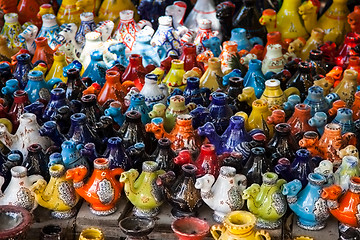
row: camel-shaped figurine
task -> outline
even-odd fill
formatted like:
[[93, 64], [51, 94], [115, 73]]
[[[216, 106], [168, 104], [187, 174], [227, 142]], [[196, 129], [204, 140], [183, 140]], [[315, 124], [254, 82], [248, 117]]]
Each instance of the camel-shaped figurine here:
[[243, 191], [246, 187], [246, 177], [241, 174], [236, 174], [236, 169], [228, 166], [224, 166], [220, 168], [220, 177], [218, 177], [216, 181], [214, 176], [210, 174], [207, 174], [197, 179], [195, 184], [195, 188], [201, 190], [201, 196], [204, 202], [214, 211], [213, 216], [216, 222], [221, 222], [224, 220], [225, 215], [232, 211], [239, 210], [243, 207], [244, 201], [241, 196]]
[[255, 183], [253, 184], [243, 191], [243, 199], [247, 199], [247, 206], [250, 212], [252, 212], [257, 218], [257, 226], [261, 228], [278, 228], [281, 224], [281, 220], [282, 216], [286, 213], [287, 207], [287, 203], [284, 197], [281, 192], [281, 187], [287, 182], [283, 179], [278, 179], [277, 174], [270, 172], [263, 174], [263, 180], [264, 182], [261, 187], [260, 185]]
[[322, 156], [323, 154], [323, 153], [318, 146], [319, 144], [319, 134], [313, 131], [308, 131], [304, 133], [303, 137], [299, 142], [299, 146], [306, 149], [310, 152], [313, 157], [318, 156]]
[[322, 192], [321, 197], [326, 200], [329, 207], [330, 213], [343, 224], [357, 229], [360, 225], [359, 223], [360, 219], [359, 211], [360, 197], [358, 193], [358, 189], [360, 188], [360, 177], [354, 177], [350, 179], [350, 186], [351, 190], [342, 195], [342, 188], [338, 185], [334, 185], [324, 188]]
[[75, 207], [78, 202], [80, 198], [78, 194], [77, 195], [74, 188], [72, 185], [71, 181], [65, 179], [65, 167], [59, 164], [55, 164], [49, 168], [51, 179], [48, 184], [44, 179], [39, 179], [36, 183], [32, 185], [31, 190], [34, 192], [36, 201], [42, 206], [51, 210], [52, 210], [51, 215], [55, 218], [65, 219], [73, 217], [77, 211]]
[[142, 215], [149, 216], [153, 217], [158, 214], [159, 210], [159, 206], [163, 203], [164, 199], [163, 190], [163, 186], [160, 186], [157, 182], [158, 176], [165, 173], [165, 171], [161, 169], [159, 170], [157, 162], [148, 161], [143, 162], [143, 171], [139, 177], [139, 172], [135, 169], [131, 169], [128, 171], [122, 173], [119, 181], [124, 184], [124, 191], [126, 195], [129, 200], [135, 207], [134, 212], [137, 216]]
[[333, 3], [327, 11], [317, 20], [318, 18], [317, 14], [320, 8], [320, 2], [317, 0], [306, 0], [299, 8], [299, 13], [304, 21], [304, 25], [308, 33], [311, 33], [312, 29], [316, 28], [320, 28], [325, 31], [324, 42], [330, 41], [334, 42], [338, 45], [342, 42], [345, 34], [351, 30], [347, 22], [347, 15], [350, 13], [346, 5], [348, 0], [334, 0]]
[[348, 22], [350, 26], [352, 32], [357, 33], [355, 34], [360, 34], [360, 7], [359, 5], [354, 7], [354, 11], [349, 14], [348, 17]]
[[36, 47], [35, 40], [38, 31], [38, 27], [36, 25], [30, 24], [32, 25], [27, 26], [25, 30], [18, 36], [19, 40], [21, 43], [25, 43], [26, 49], [33, 55], [35, 52]]
[[111, 214], [117, 210], [116, 203], [120, 197], [122, 192], [123, 184], [116, 180], [116, 177], [121, 175], [125, 170], [118, 168], [109, 169], [109, 160], [104, 158], [97, 158], [94, 162], [94, 170], [92, 175], [86, 182], [85, 180], [88, 173], [88, 169], [83, 165], [78, 167], [67, 170], [66, 175], [66, 180], [72, 180], [76, 192], [83, 198], [90, 203], [90, 209], [93, 214], [102, 216]]
[[309, 182], [302, 191], [302, 187], [301, 181], [296, 179], [290, 182], [283, 185], [282, 193], [287, 197], [287, 201], [289, 206], [293, 212], [297, 215], [297, 224], [302, 228], [308, 230], [319, 230], [324, 228], [326, 224], [326, 221], [330, 214], [325, 200], [320, 197], [321, 192], [325, 183], [326, 183], [326, 179], [323, 175], [316, 173], [310, 173], [308, 177]]
[[73, 23], [68, 23], [70, 24], [65, 24], [63, 25], [63, 29], [58, 33], [57, 37], [57, 41], [61, 43], [61, 45], [58, 49], [59, 51], [63, 51], [64, 52], [66, 57], [66, 61], [69, 63], [74, 61], [75, 60], [79, 60], [78, 56], [80, 55], [81, 51], [81, 45], [76, 42], [75, 38], [77, 30], [77, 26]]
[[[266, 27], [268, 33], [277, 31], [281, 33], [282, 39], [295, 39], [301, 37], [307, 38], [308, 33], [303, 25], [302, 21], [299, 14], [297, 12], [296, 2], [292, 2], [292, 9], [287, 9], [286, 10], [287, 6], [282, 6], [278, 13], [272, 9], [265, 9], [262, 14], [259, 20], [260, 24]], [[284, 12], [287, 11], [287, 14]]]

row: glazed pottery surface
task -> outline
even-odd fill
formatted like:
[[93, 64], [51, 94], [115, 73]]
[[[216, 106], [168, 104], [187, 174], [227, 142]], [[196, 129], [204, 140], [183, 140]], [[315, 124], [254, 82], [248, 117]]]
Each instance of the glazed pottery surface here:
[[198, 218], [192, 217], [185, 217], [176, 220], [172, 222], [171, 227], [173, 231], [179, 239], [180, 240], [200, 240], [204, 239], [207, 234], [208, 234], [210, 227], [208, 223], [204, 220]]
[[224, 166], [220, 168], [220, 173], [215, 182], [215, 175], [207, 174], [197, 179], [195, 185], [196, 188], [201, 190], [201, 196], [203, 200], [210, 208], [214, 210], [213, 216], [215, 221], [219, 222], [223, 221], [226, 214], [232, 211], [241, 209], [244, 203], [241, 195], [246, 186], [246, 177], [240, 174], [236, 174], [236, 169], [232, 167]]
[[159, 206], [163, 203], [164, 199], [163, 193], [161, 188], [155, 184], [158, 175], [163, 174], [164, 170], [159, 170], [158, 163], [151, 161], [144, 161], [142, 167], [142, 172], [139, 177], [139, 172], [135, 169], [131, 169], [128, 171], [121, 174], [120, 181], [122, 183], [124, 183], [124, 191], [126, 195], [129, 200], [135, 207], [134, 214], [139, 217], [152, 217], [156, 216], [159, 212]]
[[282, 186], [287, 182], [283, 179], [279, 179], [276, 173], [268, 172], [263, 175], [263, 182], [261, 186], [258, 184], [253, 184], [243, 191], [243, 198], [247, 200], [247, 206], [250, 212], [254, 214], [257, 218], [256, 227], [263, 229], [275, 229], [280, 227], [282, 222], [281, 217], [286, 213], [287, 207], [287, 203], [285, 198], [281, 192]]
[[323, 175], [315, 173], [310, 173], [308, 177], [309, 182], [302, 191], [303, 186], [299, 180], [294, 180], [284, 185], [282, 193], [287, 196], [287, 199], [290, 209], [298, 216], [297, 223], [301, 228], [308, 230], [318, 230], [323, 229], [326, 225], [326, 221], [330, 214], [328, 207], [325, 200], [320, 197], [323, 188], [326, 181], [326, 179]]
[[77, 212], [75, 208], [76, 205], [80, 199], [79, 195], [76, 193], [71, 181], [66, 179], [66, 171], [64, 166], [59, 164], [55, 164], [49, 168], [50, 175], [51, 177], [48, 183], [42, 179], [38, 180], [31, 188], [32, 191], [34, 191], [36, 200], [38, 204], [53, 211], [51, 213], [54, 218], [63, 219], [68, 219], [74, 216]]
[[83, 230], [82, 230], [81, 234], [80, 232], [79, 240], [105, 240], [104, 234], [103, 233], [100, 229], [96, 228], [87, 228]]
[[0, 205], [13, 205], [25, 208], [29, 211], [33, 211], [38, 205], [35, 199], [35, 195], [30, 189], [33, 183], [40, 179], [44, 178], [40, 175], [33, 175], [27, 176], [27, 168], [20, 166], [16, 166], [10, 169], [12, 177], [10, 183], [2, 194], [0, 198]]
[[154, 220], [150, 218], [138, 217], [126, 217], [119, 222], [120, 229], [122, 230], [127, 237], [126, 239], [129, 240], [146, 240], [150, 239], [146, 236], [151, 233], [155, 226], [155, 224]]
[[357, 207], [360, 203], [360, 195], [359, 197], [360, 189], [360, 177], [350, 177], [349, 188], [343, 195], [342, 190], [339, 185], [333, 185], [323, 189], [321, 196], [323, 199], [327, 200], [330, 205], [330, 213], [343, 224], [347, 226], [353, 227], [355, 228], [359, 227], [359, 222], [358, 224], [357, 217], [358, 211]]
[[94, 161], [94, 170], [92, 174], [85, 184], [84, 179], [88, 171], [86, 167], [82, 166], [68, 170], [66, 174], [66, 179], [70, 180], [71, 179], [73, 180], [73, 184], [75, 189], [78, 194], [91, 204], [91, 212], [96, 215], [108, 215], [113, 213], [117, 210], [116, 203], [121, 196], [121, 192], [123, 185], [116, 180], [116, 176], [120, 176], [124, 170], [120, 168], [116, 168], [112, 169], [109, 168], [109, 160], [104, 158], [99, 158]]
[[256, 217], [252, 213], [244, 211], [234, 211], [226, 215], [225, 219], [222, 225], [213, 225], [210, 230], [211, 234], [215, 240], [224, 240], [228, 239], [239, 240], [261, 239], [263, 236], [266, 240], [270, 240], [271, 238], [269, 234], [263, 230], [259, 231], [255, 231]]
[[1, 228], [0, 235], [0, 239], [9, 239], [20, 240], [26, 238], [26, 233], [32, 224], [33, 218], [30, 212], [29, 212], [24, 208], [18, 206], [4, 205], [0, 205], [0, 223], [1, 221], [0, 230]]
[[195, 188], [196, 180], [196, 173], [197, 169], [195, 165], [191, 164], [184, 164], [181, 168], [181, 174], [177, 178], [173, 172], [169, 172], [158, 177], [157, 184], [163, 186], [165, 195], [166, 198], [172, 207], [171, 213], [173, 217], [178, 218], [184, 217], [195, 216], [202, 204], [202, 202], [200, 190]]

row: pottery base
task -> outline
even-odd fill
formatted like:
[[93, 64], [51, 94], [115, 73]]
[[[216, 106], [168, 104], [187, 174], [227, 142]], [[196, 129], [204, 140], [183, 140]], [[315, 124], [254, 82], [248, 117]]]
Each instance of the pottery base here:
[[96, 210], [91, 207], [90, 206], [90, 210], [94, 215], [101, 216], [106, 216], [114, 213], [115, 211], [116, 213], [117, 208], [116, 206], [108, 210], [102, 211]]
[[223, 214], [219, 212], [214, 211], [213, 216], [213, 218], [216, 222], [221, 223], [222, 223], [224, 219], [226, 214]]
[[296, 222], [298, 226], [306, 230], [315, 231], [320, 230], [324, 228], [325, 228], [326, 224], [326, 222], [324, 222], [318, 223], [314, 225], [310, 225], [304, 224], [299, 221], [299, 220], [298, 218]]
[[135, 207], [134, 206], [133, 213], [134, 215], [138, 217], [154, 217], [159, 214], [160, 210], [158, 207], [150, 210], [142, 210]]
[[194, 217], [198, 215], [197, 214], [196, 212], [186, 212], [180, 211], [174, 208], [172, 208], [171, 213], [174, 218], [190, 217]]
[[276, 229], [281, 227], [282, 221], [280, 218], [278, 221], [272, 222], [267, 221], [263, 219], [258, 218], [256, 223], [256, 227], [260, 229]]
[[76, 212], [77, 212], [76, 208], [72, 208], [71, 210], [65, 211], [53, 211], [52, 210], [51, 215], [53, 218], [62, 219], [69, 219], [75, 216]]

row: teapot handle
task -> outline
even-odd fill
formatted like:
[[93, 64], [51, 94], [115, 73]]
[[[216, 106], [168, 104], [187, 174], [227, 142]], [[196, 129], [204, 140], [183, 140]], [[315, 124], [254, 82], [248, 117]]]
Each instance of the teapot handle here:
[[[225, 231], [225, 227], [223, 225], [217, 224], [215, 225], [213, 225], [210, 230], [211, 235], [212, 235], [215, 240], [218, 240], [220, 237]], [[220, 235], [219, 233], [220, 231]]]
[[236, 174], [234, 178], [236, 182], [236, 183], [241, 189], [241, 191], [244, 191], [246, 189], [247, 183], [247, 178], [242, 174]]
[[352, 145], [356, 146], [357, 140], [356, 135], [354, 133], [348, 132], [342, 135], [342, 139], [346, 139], [345, 140], [344, 148], [345, 147], [348, 145]]
[[111, 170], [111, 174], [113, 177], [118, 176], [119, 176], [125, 171], [121, 168], [115, 168]]
[[268, 232], [267, 232], [263, 230], [259, 231], [258, 230], [255, 234], [255, 239], [258, 240], [262, 240], [261, 236], [265, 238], [265, 240], [271, 240], [271, 237]]
[[33, 184], [39, 180], [44, 178], [40, 175], [31, 175], [29, 176], [28, 177], [28, 178], [31, 183], [32, 184]]

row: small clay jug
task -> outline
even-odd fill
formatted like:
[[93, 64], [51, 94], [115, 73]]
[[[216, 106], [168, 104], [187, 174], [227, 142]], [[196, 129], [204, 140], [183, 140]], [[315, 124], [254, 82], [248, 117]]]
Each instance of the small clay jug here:
[[267, 147], [269, 152], [271, 155], [271, 160], [273, 164], [280, 158], [282, 157], [286, 157], [287, 158], [292, 162], [295, 156], [295, 153], [299, 148], [298, 142], [296, 141], [291, 133], [291, 127], [289, 124], [285, 123], [280, 123], [275, 126], [275, 133], [273, 137], [269, 142]]
[[212, 91], [216, 90], [221, 86], [222, 78], [224, 75], [221, 69], [221, 62], [219, 58], [217, 58], [213, 57], [208, 60], [208, 67], [207, 69], [200, 79], [200, 87], [204, 87], [208, 88]]
[[356, 145], [356, 138], [354, 133], [346, 133], [342, 135], [341, 133], [342, 129], [340, 125], [335, 123], [330, 123], [325, 126], [324, 132], [322, 136], [319, 141], [319, 150], [320, 150], [322, 154], [321, 158], [329, 160], [331, 161], [335, 164], [333, 165], [338, 165], [341, 163], [341, 159], [339, 155], [338, 151], [348, 145]]
[[146, 146], [148, 151], [148, 147], [150, 147], [148, 143], [148, 139], [144, 126], [141, 122], [141, 113], [137, 111], [130, 111], [125, 114], [125, 121], [119, 130], [120, 137], [122, 138], [123, 144], [125, 148], [126, 149], [131, 146], [132, 146], [137, 143], [143, 142]]
[[357, 79], [358, 75], [357, 71], [350, 69], [348, 69], [344, 71], [343, 78], [339, 84], [333, 89], [332, 93], [335, 93], [339, 95], [340, 99], [344, 101], [349, 109], [352, 105], [354, 101], [354, 95], [357, 89]]
[[121, 195], [123, 184], [119, 182], [115, 177], [121, 175], [124, 170], [120, 168], [109, 169], [110, 164], [108, 159], [103, 158], [99, 158], [94, 161], [94, 170], [91, 176], [85, 184], [84, 179], [88, 170], [85, 166], [81, 166], [68, 170], [66, 174], [66, 179], [71, 180], [72, 178], [74, 187], [77, 193], [90, 203], [90, 209], [93, 214], [102, 216], [111, 214], [115, 212], [117, 208], [116, 204], [119, 199]]
[[51, 69], [54, 59], [53, 55], [55, 51], [51, 49], [49, 45], [48, 46], [48, 41], [46, 37], [40, 37], [35, 39], [36, 47], [36, 49], [34, 55], [32, 59], [32, 63], [34, 64], [38, 61], [41, 60], [45, 62], [48, 70]]
[[254, 183], [261, 184], [262, 182], [262, 175], [265, 173], [270, 171], [271, 164], [265, 155], [265, 149], [262, 147], [255, 147], [251, 149], [251, 155], [244, 167], [242, 173], [244, 175], [247, 177], [247, 183], [249, 186]]
[[129, 64], [125, 70], [121, 78], [121, 82], [124, 83], [125, 81], [129, 81], [133, 82], [136, 87], [141, 91], [145, 83], [145, 76], [147, 72], [142, 63], [142, 56], [137, 54], [131, 54], [129, 58]]
[[303, 102], [305, 98], [309, 88], [313, 85], [314, 81], [313, 77], [311, 74], [311, 68], [309, 63], [305, 62], [300, 62], [298, 67], [298, 71], [289, 79], [286, 85], [287, 88], [292, 87], [293, 87], [297, 88], [300, 92], [300, 96]]
[[207, 116], [206, 121], [208, 122], [212, 122], [216, 128], [216, 133], [221, 134], [225, 131], [229, 124], [230, 120], [230, 118], [233, 114], [231, 107], [228, 104], [227, 100], [227, 96], [225, 93], [219, 92], [215, 92], [211, 94], [211, 99], [212, 97], [211, 103], [209, 106], [209, 110], [210, 114]]
[[158, 140], [158, 143], [157, 147], [150, 157], [151, 160], [157, 162], [157, 165], [158, 163], [160, 169], [162, 169], [166, 171], [173, 171], [175, 167], [173, 160], [176, 156], [176, 154], [171, 148], [171, 141], [167, 138], [162, 138]]
[[[106, 81], [99, 94], [97, 98], [97, 100], [100, 106], [104, 105], [104, 103], [110, 99], [112, 99], [121, 103], [121, 108], [125, 108], [124, 102], [124, 98], [126, 94], [127, 86], [125, 90], [125, 92], [120, 81], [120, 76], [119, 72], [111, 70], [108, 71], [106, 71], [106, 75], [105, 77]], [[128, 81], [127, 81], [124, 85], [128, 86], [127, 85], [132, 82]], [[130, 85], [134, 86], [133, 84]]]
[[360, 85], [360, 76], [359, 71], [360, 73], [360, 56], [351, 56], [349, 59], [349, 64], [347, 68], [347, 69], [351, 69], [357, 71], [358, 73], [357, 80], [357, 84]]
[[194, 164], [197, 168], [197, 172], [196, 173], [197, 177], [202, 176], [206, 174], [210, 174], [214, 176], [217, 178], [219, 174], [220, 168], [219, 161], [217, 155], [216, 156], [215, 146], [211, 144], [203, 144], [201, 147], [199, 156], [198, 157]]
[[299, 141], [302, 137], [305, 132], [309, 131], [313, 131], [317, 130], [314, 127], [310, 126], [308, 122], [311, 117], [311, 107], [306, 104], [299, 104], [295, 105], [295, 110], [292, 116], [291, 116], [287, 122], [287, 124], [289, 124], [291, 128], [291, 133], [295, 138], [295, 139]]
[[67, 70], [67, 75], [68, 79], [67, 80], [66, 97], [69, 101], [74, 100], [80, 100], [82, 93], [86, 88], [85, 84], [81, 81], [80, 76], [80, 72], [78, 69], [74, 68]]
[[267, 100], [269, 109], [274, 107], [277, 108], [282, 108], [283, 104], [283, 103], [287, 101], [287, 97], [294, 94], [299, 95], [301, 95], [300, 94], [299, 90], [293, 87], [288, 88], [284, 91], [283, 92], [280, 86], [280, 81], [276, 79], [270, 79], [265, 82], [265, 89], [260, 98], [260, 99], [264, 99]]
[[182, 217], [196, 216], [198, 210], [202, 204], [200, 190], [195, 188], [196, 176], [197, 169], [195, 165], [189, 164], [185, 164], [181, 166], [182, 172], [180, 176], [177, 178], [173, 172], [169, 172], [158, 177], [157, 184], [164, 186], [165, 194], [166, 197], [171, 206], [173, 207], [171, 211], [172, 215], [177, 218]]

